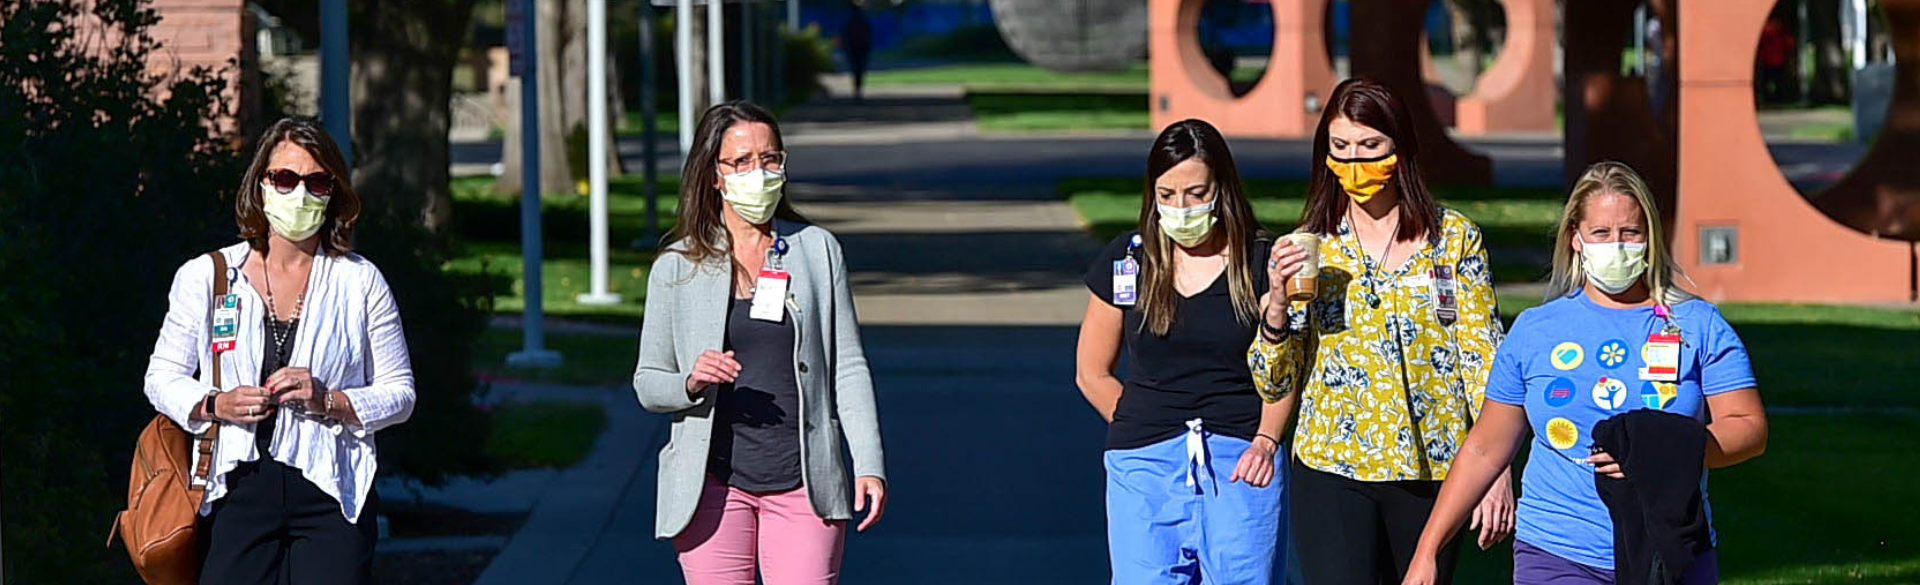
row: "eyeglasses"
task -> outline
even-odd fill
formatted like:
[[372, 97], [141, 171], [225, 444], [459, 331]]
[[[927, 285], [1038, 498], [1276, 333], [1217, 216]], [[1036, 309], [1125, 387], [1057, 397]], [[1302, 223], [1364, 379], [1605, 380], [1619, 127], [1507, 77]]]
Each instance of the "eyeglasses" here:
[[729, 159], [721, 159], [718, 163], [730, 173], [735, 173], [758, 169], [778, 172], [783, 170], [787, 155], [784, 151], [761, 154], [748, 154]]
[[266, 172], [266, 177], [275, 190], [283, 195], [291, 192], [304, 181], [307, 191], [311, 194], [318, 197], [325, 197], [330, 195], [335, 185], [334, 177], [330, 173], [323, 171], [308, 174], [303, 176], [288, 169], [273, 169]]

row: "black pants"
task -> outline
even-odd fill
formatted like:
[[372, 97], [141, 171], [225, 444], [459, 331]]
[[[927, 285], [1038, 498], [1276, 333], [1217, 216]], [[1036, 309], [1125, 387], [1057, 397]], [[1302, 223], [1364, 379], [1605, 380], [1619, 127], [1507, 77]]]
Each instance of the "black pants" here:
[[341, 511], [340, 503], [304, 478], [299, 470], [269, 459], [242, 464], [226, 475], [227, 494], [214, 503], [210, 515], [201, 519], [199, 527], [203, 558], [201, 585], [241, 583], [310, 584], [370, 584], [377, 530], [378, 496], [370, 494], [357, 523], [348, 523]]
[[[1397, 585], [1405, 574], [1439, 490], [1441, 481], [1364, 482], [1309, 468], [1295, 459], [1289, 479], [1291, 531], [1305, 585]], [[1441, 549], [1438, 561], [1439, 583], [1449, 583], [1459, 555], [1459, 538]]]

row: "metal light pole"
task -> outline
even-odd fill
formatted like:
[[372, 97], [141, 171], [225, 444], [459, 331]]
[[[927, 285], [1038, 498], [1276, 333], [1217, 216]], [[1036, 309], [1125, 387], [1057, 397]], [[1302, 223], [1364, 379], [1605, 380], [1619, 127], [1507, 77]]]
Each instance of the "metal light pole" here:
[[[709, 102], [715, 105], [726, 101], [725, 66], [724, 55], [725, 51], [724, 36], [723, 2], [719, 0], [706, 0], [708, 24], [707, 28], [708, 58]], [[688, 123], [688, 119], [682, 119], [683, 126]]]
[[606, 0], [587, 0], [588, 51], [588, 94], [590, 213], [590, 257], [591, 271], [589, 292], [576, 297], [581, 304], [606, 305], [619, 303], [620, 296], [608, 291], [608, 249], [607, 164], [608, 124], [606, 76]]
[[679, 148], [682, 153], [689, 151], [692, 143], [695, 120], [692, 78], [692, 28], [690, 23], [694, 17], [691, 0], [678, 0], [675, 9], [675, 23], [678, 101], [678, 120]]
[[519, 6], [522, 39], [518, 71], [521, 82], [521, 115], [520, 138], [522, 149], [521, 233], [523, 252], [523, 349], [506, 357], [509, 365], [528, 367], [558, 367], [561, 362], [561, 354], [544, 348], [542, 261], [539, 113], [537, 30], [538, 14], [537, 0], [509, 0], [509, 6]]
[[640, 30], [640, 51], [642, 66], [641, 97], [643, 147], [642, 177], [643, 181], [642, 190], [646, 205], [647, 222], [643, 236], [633, 244], [637, 248], [652, 248], [659, 245], [661, 237], [659, 227], [658, 190], [656, 184], [657, 169], [656, 134], [656, 86], [657, 80], [654, 35], [654, 10], [650, 3], [641, 1], [639, 14]]
[[322, 123], [338, 144], [349, 169], [354, 164], [349, 84], [348, 22], [346, 0], [322, 0], [320, 4], [321, 36], [320, 82], [321, 86], [320, 104]]
[[758, 5], [752, 0], [746, 0], [740, 5], [741, 45], [741, 98], [751, 101], [756, 99], [755, 60], [755, 36], [757, 32], [755, 25], [757, 21], [755, 11]]

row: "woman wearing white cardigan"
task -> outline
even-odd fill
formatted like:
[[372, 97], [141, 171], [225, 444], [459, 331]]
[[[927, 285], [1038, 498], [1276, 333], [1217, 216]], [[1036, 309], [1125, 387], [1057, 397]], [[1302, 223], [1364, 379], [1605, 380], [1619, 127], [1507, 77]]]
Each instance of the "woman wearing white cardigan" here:
[[[379, 270], [350, 250], [350, 231], [361, 210], [336, 143], [311, 119], [288, 118], [267, 129], [236, 197], [236, 218], [243, 242], [220, 250], [229, 269], [216, 276], [211, 258], [198, 257], [178, 269], [169, 294], [169, 308], [145, 376], [145, 393], [155, 408], [191, 433], [202, 434], [220, 425], [210, 478], [200, 510], [201, 583], [368, 583], [371, 579], [377, 500], [372, 488], [377, 466], [375, 432], [408, 419], [416, 400], [408, 352], [395, 302]], [[212, 278], [227, 278], [230, 295], [212, 300]], [[221, 352], [222, 388], [211, 385], [214, 352]]]

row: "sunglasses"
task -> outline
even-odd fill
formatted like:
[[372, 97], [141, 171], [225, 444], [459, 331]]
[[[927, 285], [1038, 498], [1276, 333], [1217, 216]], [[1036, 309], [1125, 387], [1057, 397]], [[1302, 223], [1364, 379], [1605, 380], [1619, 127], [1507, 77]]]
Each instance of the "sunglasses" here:
[[335, 184], [333, 176], [329, 172], [322, 171], [309, 174], [303, 176], [288, 169], [275, 169], [267, 171], [265, 176], [276, 191], [282, 194], [291, 193], [293, 189], [304, 181], [308, 193], [318, 197], [325, 197], [330, 195], [334, 188]]

